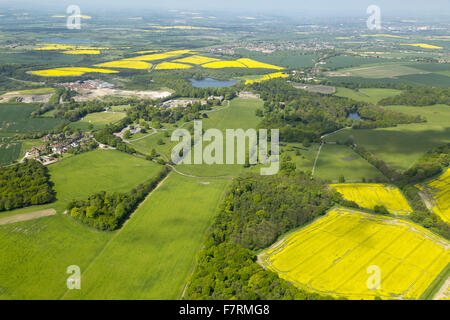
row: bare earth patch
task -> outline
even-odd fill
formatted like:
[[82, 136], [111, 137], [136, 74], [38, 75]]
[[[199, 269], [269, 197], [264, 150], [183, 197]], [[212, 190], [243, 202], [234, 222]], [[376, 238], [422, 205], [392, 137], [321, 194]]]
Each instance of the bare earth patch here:
[[45, 210], [37, 211], [28, 213], [20, 214], [15, 215], [13, 216], [2, 218], [0, 220], [0, 225], [4, 225], [8, 224], [36, 219], [43, 217], [54, 215], [57, 213], [54, 209], [47, 209]]

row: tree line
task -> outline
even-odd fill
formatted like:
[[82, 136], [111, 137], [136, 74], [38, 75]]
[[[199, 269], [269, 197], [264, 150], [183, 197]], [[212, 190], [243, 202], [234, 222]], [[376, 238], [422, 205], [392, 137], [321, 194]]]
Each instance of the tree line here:
[[204, 242], [204, 247], [197, 256], [197, 265], [189, 280], [184, 299], [250, 299], [331, 299], [331, 297], [321, 295], [297, 288], [279, 277], [274, 273], [261, 267], [256, 261], [257, 251], [273, 244], [279, 236], [288, 231], [303, 225], [324, 214], [336, 204], [353, 206], [356, 204], [343, 200], [341, 195], [318, 180], [312, 179], [310, 175], [296, 172], [288, 175], [264, 176], [250, 174], [235, 178], [229, 188], [211, 228]]
[[170, 170], [168, 167], [164, 166], [155, 176], [143, 184], [141, 184], [127, 193], [113, 192], [107, 192], [103, 191], [91, 195], [85, 200], [73, 200], [67, 205], [67, 209], [71, 216], [90, 226], [100, 230], [104, 230], [112, 231], [118, 229], [129, 216], [153, 189], [157, 186], [160, 181], [166, 177]]
[[47, 168], [37, 161], [33, 160], [26, 160], [22, 163], [4, 168], [0, 168], [0, 211], [6, 211], [18, 208], [49, 203], [55, 200], [55, 194], [52, 188]]

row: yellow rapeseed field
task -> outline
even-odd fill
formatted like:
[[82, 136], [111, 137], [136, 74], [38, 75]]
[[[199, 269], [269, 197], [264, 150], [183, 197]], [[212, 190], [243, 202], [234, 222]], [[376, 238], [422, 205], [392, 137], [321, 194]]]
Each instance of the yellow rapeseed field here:
[[175, 57], [180, 56], [184, 54], [188, 54], [191, 53], [191, 50], [180, 50], [176, 51], [172, 51], [147, 55], [138, 56], [136, 57], [126, 59], [129, 60], [148, 61], [161, 60], [162, 60]]
[[100, 54], [100, 50], [67, 50], [69, 51], [64, 51], [61, 53], [68, 54], [72, 54], [76, 55], [81, 54], [88, 54], [92, 55], [92, 54], [96, 55]]
[[445, 173], [438, 178], [434, 180], [419, 188], [423, 191], [427, 192], [432, 198], [433, 202], [433, 211], [445, 221], [445, 222], [450, 223], [450, 168]]
[[36, 48], [33, 50], [42, 51], [55, 51], [64, 50], [68, 51], [85, 50], [107, 50], [110, 48], [104, 47], [99, 47], [79, 46], [73, 45], [53, 44], [46, 44], [42, 47]]
[[420, 43], [416, 44], [400, 44], [403, 46], [412, 46], [428, 49], [443, 49], [443, 47], [436, 46], [428, 44]]
[[237, 61], [219, 61], [217, 62], [213, 62], [207, 63], [202, 65], [202, 67], [207, 68], [217, 69], [226, 68], [247, 68], [245, 65]]
[[285, 78], [290, 76], [281, 72], [277, 72], [279, 73], [275, 73], [264, 75], [259, 78], [253, 79], [249, 79], [245, 81], [245, 84], [259, 83], [259, 82], [277, 78]]
[[155, 70], [165, 70], [182, 69], [187, 69], [192, 67], [189, 65], [178, 63], [164, 62], [159, 64], [155, 67]]
[[97, 67], [116, 68], [123, 68], [134, 69], [143, 70], [148, 69], [152, 67], [152, 64], [147, 62], [134, 60], [129, 60], [123, 59], [125, 60], [120, 60], [103, 63], [95, 65], [93, 65]]
[[243, 64], [249, 68], [253, 68], [272, 69], [281, 70], [285, 68], [273, 65], [260, 62], [251, 59], [245, 58], [241, 58], [243, 59], [238, 59], [237, 61]]
[[195, 55], [193, 56], [192, 56], [176, 60], [173, 61], [175, 62], [188, 63], [198, 65], [206, 64], [207, 63], [220, 61], [220, 59], [218, 59], [212, 58]]
[[405, 39], [409, 39], [409, 37], [403, 36], [394, 35], [388, 34], [374, 34], [372, 35], [364, 34], [360, 36], [363, 37], [387, 37], [392, 38]]
[[356, 202], [361, 207], [373, 210], [376, 205], [384, 206], [390, 213], [398, 215], [403, 215], [411, 213], [413, 211], [406, 199], [397, 187], [389, 186], [381, 184], [363, 183], [346, 183], [344, 184], [333, 184], [329, 186], [334, 188], [343, 195], [345, 199]]
[[50, 69], [44, 70], [30, 71], [30, 73], [35, 75], [47, 77], [52, 77], [75, 76], [79, 76], [84, 74], [85, 73], [93, 72], [98, 73], [117, 73], [118, 71], [111, 70], [105, 69], [92, 68], [72, 67], [68, 67], [66, 68], [60, 68]]
[[334, 296], [355, 299], [372, 299], [377, 296], [387, 299], [418, 299], [448, 265], [450, 261], [449, 242], [435, 235], [424, 228], [409, 222], [384, 216], [374, 215], [346, 209], [334, 209], [325, 216], [289, 236], [264, 252], [260, 256], [263, 265], [299, 287]]

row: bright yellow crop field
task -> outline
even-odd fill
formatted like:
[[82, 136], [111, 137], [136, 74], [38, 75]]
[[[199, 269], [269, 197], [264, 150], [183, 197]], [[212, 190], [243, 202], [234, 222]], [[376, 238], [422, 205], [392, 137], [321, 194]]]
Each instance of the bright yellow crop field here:
[[238, 59], [237, 61], [243, 64], [249, 68], [253, 68], [272, 69], [281, 70], [285, 68], [281, 67], [280, 67], [273, 65], [260, 62], [251, 59], [245, 58], [241, 58], [243, 59]]
[[227, 68], [247, 68], [245, 65], [237, 61], [220, 61], [218, 62], [213, 62], [201, 65], [203, 66], [201, 67], [208, 68], [216, 69]]
[[116, 60], [118, 61], [114, 61], [98, 64], [94, 66], [98, 67], [117, 68], [123, 68], [134, 69], [143, 70], [148, 69], [152, 67], [152, 64], [147, 62], [134, 60]]
[[400, 215], [410, 214], [413, 211], [406, 199], [397, 187], [384, 185], [385, 184], [359, 183], [346, 183], [344, 184], [333, 184], [329, 186], [334, 188], [343, 195], [345, 199], [355, 202], [361, 207], [373, 210], [376, 205], [384, 206], [391, 214]]
[[450, 223], [450, 168], [445, 173], [438, 178], [430, 182], [422, 187], [421, 190], [425, 191], [432, 196], [433, 204], [433, 211], [445, 221], [445, 222]]
[[85, 73], [93, 72], [98, 73], [117, 73], [118, 71], [111, 70], [105, 69], [92, 68], [72, 67], [68, 67], [66, 68], [59, 68], [43, 70], [34, 71], [30, 71], [30, 73], [35, 75], [47, 77], [51, 77], [74, 76], [79, 76], [84, 74]]
[[184, 64], [178, 63], [165, 62], [158, 64], [155, 68], [155, 70], [166, 70], [183, 69], [187, 69], [192, 67], [192, 66]]
[[277, 72], [279, 73], [274, 73], [261, 76], [261, 77], [256, 79], [246, 80], [245, 82], [246, 86], [248, 84], [257, 83], [268, 80], [278, 78], [285, 78], [290, 76], [281, 72]]
[[73, 55], [82, 54], [93, 54], [97, 55], [100, 54], [100, 50], [67, 50], [69, 51], [64, 51], [61, 53], [68, 54], [75, 54]]
[[418, 44], [400, 44], [403, 46], [412, 46], [428, 49], [443, 49], [443, 47], [436, 46], [428, 44], [420, 43]]
[[176, 60], [174, 60], [174, 62], [187, 63], [198, 65], [200, 65], [211, 62], [216, 62], [221, 60], [213, 58], [212, 58], [195, 55], [193, 56], [184, 58]]
[[[334, 209], [325, 216], [289, 236], [261, 254], [259, 258], [263, 265], [277, 273], [283, 278], [300, 287], [305, 287], [318, 292], [354, 299], [372, 299], [377, 296], [387, 299], [418, 299], [450, 262], [449, 242], [435, 235], [424, 228], [402, 220], [345, 209]], [[379, 284], [375, 289], [372, 281], [378, 274]], [[379, 273], [371, 271], [376, 269]]]

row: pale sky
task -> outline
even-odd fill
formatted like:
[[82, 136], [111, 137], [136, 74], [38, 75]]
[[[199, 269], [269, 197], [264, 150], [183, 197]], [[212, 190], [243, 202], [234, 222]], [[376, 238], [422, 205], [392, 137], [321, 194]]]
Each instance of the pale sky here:
[[53, 8], [57, 11], [59, 7], [64, 8], [71, 4], [78, 5], [86, 10], [103, 9], [139, 9], [188, 10], [227, 11], [253, 13], [266, 13], [298, 15], [333, 16], [352, 16], [364, 14], [369, 5], [379, 5], [383, 14], [391, 16], [400, 16], [429, 14], [450, 15], [450, 0], [331, 0], [214, 0], [111, 0], [0, 0], [0, 6], [4, 7], [7, 3], [12, 7]]

